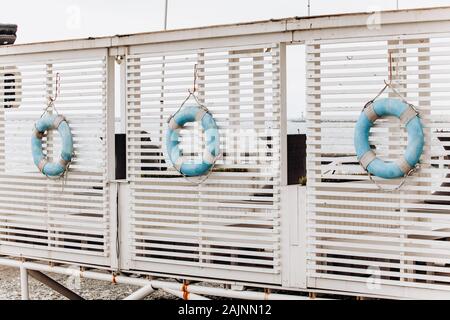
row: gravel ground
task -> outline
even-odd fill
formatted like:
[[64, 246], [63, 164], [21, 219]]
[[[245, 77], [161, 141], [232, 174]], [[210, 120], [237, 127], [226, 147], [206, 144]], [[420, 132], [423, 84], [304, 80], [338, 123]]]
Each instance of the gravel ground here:
[[[68, 287], [72, 290], [86, 299], [100, 299], [104, 300], [115, 299], [122, 299], [138, 289], [138, 287], [127, 285], [115, 284], [89, 279], [79, 279], [79, 281], [68, 281], [68, 277], [57, 274], [47, 274], [55, 280]], [[19, 269], [0, 266], [0, 300], [15, 300], [21, 298]], [[66, 298], [29, 276], [29, 287], [30, 299], [35, 300], [60, 300]], [[169, 299], [178, 299], [177, 297], [164, 293], [159, 289], [146, 298], [150, 300]]]

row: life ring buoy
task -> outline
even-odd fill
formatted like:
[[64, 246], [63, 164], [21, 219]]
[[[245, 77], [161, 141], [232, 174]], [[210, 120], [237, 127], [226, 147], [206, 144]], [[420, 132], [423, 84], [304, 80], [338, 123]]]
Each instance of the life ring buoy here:
[[[40, 171], [45, 175], [49, 177], [57, 177], [63, 175], [72, 160], [73, 150], [73, 140], [69, 125], [64, 117], [60, 115], [47, 115], [47, 116], [40, 118], [35, 124], [31, 140], [33, 161]], [[60, 135], [62, 143], [61, 154], [58, 162], [49, 162], [43, 152], [42, 145], [42, 139], [46, 130], [57, 129]]]
[[[371, 174], [386, 179], [393, 179], [406, 176], [418, 163], [422, 154], [424, 145], [424, 139], [423, 128], [417, 112], [412, 106], [399, 99], [386, 98], [369, 102], [361, 113], [355, 127], [354, 139], [354, 143], [358, 160], [365, 170]], [[393, 162], [386, 162], [378, 158], [375, 153], [371, 148], [369, 142], [369, 132], [375, 121], [380, 117], [393, 116], [397, 117], [406, 128], [408, 135], [408, 142], [406, 150], [403, 157]]]
[[[166, 147], [170, 161], [177, 170], [184, 175], [189, 177], [196, 176], [200, 176], [206, 174], [214, 164], [219, 154], [220, 146], [220, 142], [218, 128], [214, 119], [207, 109], [201, 106], [185, 106], [169, 119], [168, 128], [166, 135]], [[180, 139], [180, 131], [186, 123], [194, 122], [199, 121], [205, 133], [205, 148], [201, 163], [197, 163], [187, 162], [182, 155], [182, 151], [179, 147]]]

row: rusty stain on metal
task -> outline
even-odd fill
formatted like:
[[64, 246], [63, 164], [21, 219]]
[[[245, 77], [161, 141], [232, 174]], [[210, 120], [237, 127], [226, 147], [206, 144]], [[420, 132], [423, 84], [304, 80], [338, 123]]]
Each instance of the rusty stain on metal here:
[[182, 290], [183, 296], [183, 300], [189, 300], [189, 290], [188, 292], [189, 281], [185, 280], [183, 280]]
[[269, 296], [271, 292], [271, 291], [269, 288], [265, 288], [264, 291], [264, 300], [269, 300]]

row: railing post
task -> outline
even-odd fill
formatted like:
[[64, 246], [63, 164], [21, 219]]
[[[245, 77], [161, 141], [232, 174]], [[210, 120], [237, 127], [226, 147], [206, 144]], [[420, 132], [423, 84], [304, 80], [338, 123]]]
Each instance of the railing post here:
[[24, 267], [20, 267], [20, 274], [21, 292], [21, 299], [24, 300], [29, 300], [29, 293], [28, 274], [27, 269]]

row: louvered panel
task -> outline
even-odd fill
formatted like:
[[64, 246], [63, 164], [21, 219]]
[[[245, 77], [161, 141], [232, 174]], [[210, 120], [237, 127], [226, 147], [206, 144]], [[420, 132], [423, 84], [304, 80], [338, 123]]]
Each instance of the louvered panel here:
[[[278, 45], [265, 44], [254, 46], [157, 53], [133, 52], [127, 57], [127, 162], [128, 177], [131, 182], [131, 237], [130, 241], [131, 267], [146, 270], [182, 273], [188, 275], [216, 275], [219, 269], [221, 278], [243, 278], [279, 282], [280, 264], [279, 242], [280, 238], [280, 108], [279, 71], [280, 51]], [[210, 110], [219, 126], [222, 157], [218, 160], [213, 172], [203, 184], [198, 186], [184, 179], [169, 163], [165, 147], [165, 135], [168, 118], [178, 110], [192, 88], [195, 63], [198, 68], [198, 97]], [[201, 158], [204, 139], [202, 130], [195, 124], [191, 124], [181, 131], [181, 145], [184, 155], [193, 160]]]
[[[449, 166], [450, 134], [450, 58], [450, 34], [438, 35], [410, 35], [402, 37], [311, 41], [307, 45], [307, 124], [308, 212], [307, 216], [308, 236], [308, 275], [312, 280], [343, 280], [358, 283], [367, 283], [366, 290], [370, 291], [374, 283], [380, 283], [382, 291], [383, 285], [450, 291], [450, 170]], [[383, 81], [388, 78], [388, 51], [393, 57], [393, 78], [397, 88], [409, 102], [418, 107], [424, 128], [425, 144], [419, 171], [407, 179], [405, 185], [398, 191], [389, 191], [400, 183], [400, 179], [393, 180], [375, 179], [383, 190], [378, 189], [359, 165], [356, 158], [353, 143], [354, 126], [363, 106], [377, 95], [384, 85]], [[377, 121], [370, 134], [370, 144], [375, 146], [377, 155], [386, 160], [393, 160], [403, 155], [407, 142], [407, 133], [400, 127], [399, 120], [390, 118]], [[391, 93], [384, 93], [383, 97], [397, 97]]]
[[[0, 252], [12, 255], [64, 260], [103, 265], [108, 263], [109, 248], [108, 187], [106, 183], [106, 49], [86, 52], [59, 54], [56, 58], [51, 54], [35, 56], [6, 57], [0, 60], [0, 223]], [[73, 135], [74, 145], [74, 158], [68, 174], [65, 179], [48, 179], [39, 172], [32, 160], [30, 140], [34, 124], [42, 114], [47, 102], [47, 98], [55, 93], [55, 76], [58, 72], [61, 78], [60, 92], [55, 105], [58, 112], [66, 117]], [[62, 143], [57, 132], [50, 131], [44, 139], [44, 148], [50, 160], [58, 160]]]

